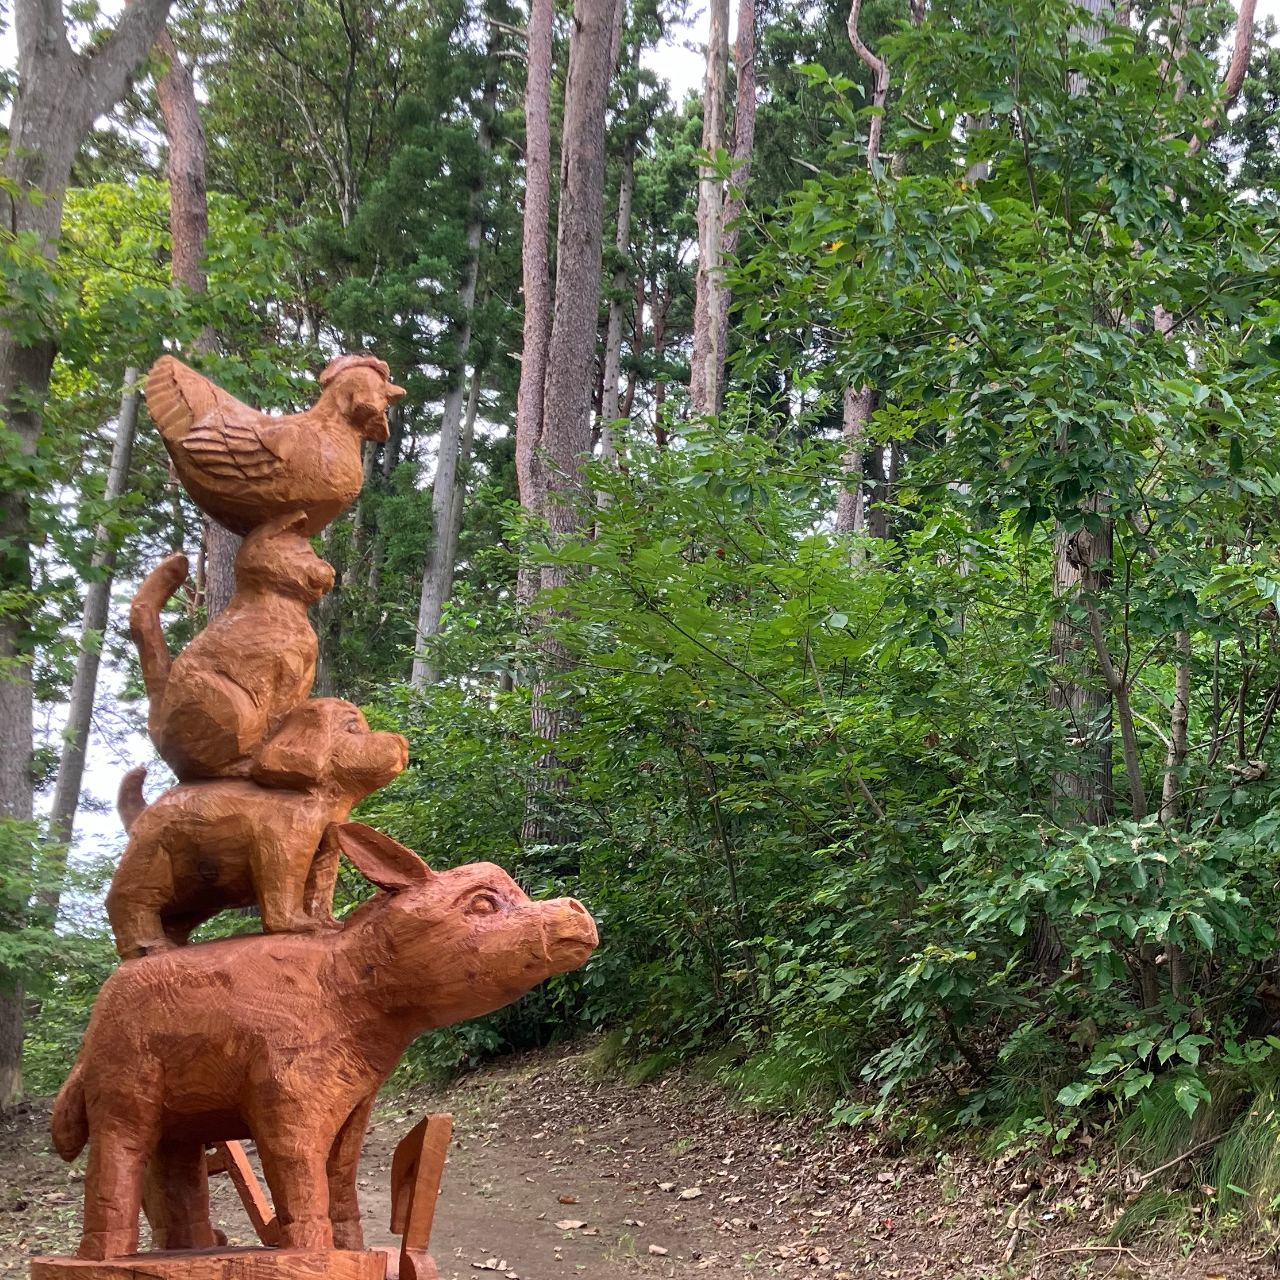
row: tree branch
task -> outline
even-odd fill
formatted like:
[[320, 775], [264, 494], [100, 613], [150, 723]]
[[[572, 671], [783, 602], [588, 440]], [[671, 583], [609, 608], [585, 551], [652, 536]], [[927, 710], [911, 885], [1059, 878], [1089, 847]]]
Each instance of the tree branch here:
[[[879, 155], [883, 121], [883, 112], [886, 104], [890, 78], [888, 65], [886, 60], [873, 54], [861, 39], [858, 28], [863, 0], [852, 0], [847, 26], [849, 38], [855, 53], [871, 72], [873, 77], [872, 106], [881, 110], [871, 119], [867, 147], [868, 168], [873, 169]], [[1245, 3], [1255, 4], [1256, 0], [1245, 0]]]
[[[123, 97], [132, 76], [142, 64], [165, 24], [171, 0], [132, 0], [121, 16], [114, 31], [104, 44], [86, 57], [89, 119], [85, 123], [86, 130], [101, 115], [108, 111]], [[59, 21], [62, 22], [59, 4]]]
[[1115, 665], [1107, 648], [1100, 612], [1090, 604], [1087, 608], [1090, 630], [1100, 671], [1116, 703], [1116, 709], [1121, 729], [1124, 761], [1130, 794], [1133, 817], [1140, 822], [1147, 817], [1147, 805], [1137, 746], [1133, 712], [1129, 703], [1127, 683]]

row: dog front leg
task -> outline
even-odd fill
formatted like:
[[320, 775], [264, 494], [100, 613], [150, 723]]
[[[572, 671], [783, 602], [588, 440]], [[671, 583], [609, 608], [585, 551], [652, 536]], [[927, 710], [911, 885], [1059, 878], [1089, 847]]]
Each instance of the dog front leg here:
[[304, 891], [304, 909], [317, 923], [330, 928], [342, 928], [332, 913], [332, 903], [339, 866], [340, 847], [337, 836], [337, 824], [331, 822], [326, 828], [312, 862]]
[[325, 926], [303, 910], [305, 888], [311, 860], [300, 866], [300, 839], [295, 834], [291, 840], [288, 831], [279, 838], [264, 823], [258, 832], [258, 839], [251, 853], [250, 869], [265, 933], [306, 933], [320, 931]]

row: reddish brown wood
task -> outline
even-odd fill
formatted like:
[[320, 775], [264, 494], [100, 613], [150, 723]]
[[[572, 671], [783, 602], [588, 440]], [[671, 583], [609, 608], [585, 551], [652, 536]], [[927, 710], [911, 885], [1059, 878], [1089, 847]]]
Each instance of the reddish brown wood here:
[[[422, 1032], [501, 1008], [550, 975], [584, 964], [598, 940], [592, 916], [572, 898], [533, 903], [500, 867], [481, 863], [433, 873], [416, 854], [361, 823], [339, 826], [335, 838], [356, 867], [383, 890], [349, 916], [340, 930], [313, 935], [264, 935], [230, 938], [127, 961], [106, 981], [96, 1002], [77, 1062], [55, 1104], [52, 1128], [56, 1149], [70, 1161], [88, 1144], [81, 1258], [110, 1259], [134, 1252], [144, 1169], [160, 1143], [193, 1145], [254, 1136], [287, 1248], [359, 1248], [362, 1241], [355, 1182], [360, 1147], [376, 1095], [410, 1041]], [[188, 1185], [200, 1175], [199, 1159], [169, 1170], [176, 1185]]]
[[395, 1262], [396, 1280], [435, 1280], [438, 1271], [428, 1252], [433, 1219], [452, 1130], [452, 1116], [438, 1113], [427, 1116], [396, 1146], [391, 1169], [391, 1188], [392, 1206], [390, 1230], [402, 1236], [400, 1253]]
[[333, 586], [334, 569], [317, 556], [301, 532], [307, 517], [299, 511], [264, 523], [247, 536], [235, 560], [236, 590], [228, 606], [171, 661], [164, 639], [159, 610], [187, 578], [188, 563], [184, 554], [171, 555], [147, 576], [133, 601], [129, 620], [149, 699], [149, 731], [158, 751], [182, 782], [204, 777], [248, 777], [258, 746], [310, 693], [315, 674], [317, 642], [306, 612]]
[[330, 824], [345, 821], [353, 804], [396, 777], [407, 764], [408, 744], [398, 733], [372, 733], [357, 706], [337, 699], [312, 699], [297, 707], [255, 754], [251, 779], [217, 779], [178, 784], [139, 811], [141, 771], [128, 774], [120, 808], [129, 825], [129, 840], [107, 895], [106, 905], [120, 955], [125, 959], [162, 952], [185, 943], [192, 929], [222, 909], [258, 905], [265, 932], [310, 932], [336, 927], [330, 911], [338, 857], [337, 843], [322, 838]]
[[31, 1260], [31, 1280], [385, 1280], [386, 1255], [379, 1251], [256, 1249], [221, 1248], [193, 1251], [154, 1252], [102, 1262], [66, 1257], [39, 1257]]
[[302, 413], [275, 418], [248, 407], [172, 356], [162, 356], [151, 369], [146, 384], [146, 402], [184, 487], [202, 510], [234, 533], [246, 534], [269, 519], [300, 510], [307, 514], [303, 533], [312, 537], [349, 506], [360, 490], [362, 478], [361, 441], [388, 439], [386, 409], [405, 393], [390, 382], [388, 365], [374, 357], [347, 355], [333, 360], [320, 375], [321, 397], [314, 407]]
[[218, 1142], [214, 1155], [206, 1157], [208, 1174], [226, 1172], [230, 1178], [262, 1244], [271, 1247], [278, 1245], [280, 1236], [279, 1222], [257, 1179], [240, 1143], [236, 1141]]

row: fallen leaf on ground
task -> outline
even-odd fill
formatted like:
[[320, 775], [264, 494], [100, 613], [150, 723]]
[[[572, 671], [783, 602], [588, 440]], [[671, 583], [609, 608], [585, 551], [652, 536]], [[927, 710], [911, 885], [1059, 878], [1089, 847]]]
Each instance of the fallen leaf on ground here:
[[557, 1229], [565, 1231], [576, 1230], [585, 1226], [585, 1221], [572, 1219], [563, 1219], [558, 1221], [554, 1224]]
[[474, 1261], [470, 1264], [473, 1269], [495, 1271], [499, 1270], [498, 1260], [495, 1256], [482, 1262], [476, 1262]]
[[648, 1247], [648, 1254], [656, 1256], [668, 1256], [668, 1249], [651, 1243]]
[[593, 1227], [584, 1229], [581, 1234], [585, 1236], [598, 1236], [600, 1233], [598, 1228]]
[[701, 1197], [703, 1193], [701, 1187], [695, 1186], [696, 1187], [686, 1188], [679, 1193], [679, 1199], [684, 1200], [692, 1200]]
[[631, 1218], [625, 1218], [623, 1224], [632, 1227], [642, 1227], [645, 1225], [644, 1221]]
[[562, 1195], [558, 1198], [560, 1204], [569, 1205], [576, 1204], [578, 1201], [576, 1195]]
[[657, 1184], [659, 1189], [664, 1192], [669, 1192], [675, 1189], [675, 1182], [661, 1182]]

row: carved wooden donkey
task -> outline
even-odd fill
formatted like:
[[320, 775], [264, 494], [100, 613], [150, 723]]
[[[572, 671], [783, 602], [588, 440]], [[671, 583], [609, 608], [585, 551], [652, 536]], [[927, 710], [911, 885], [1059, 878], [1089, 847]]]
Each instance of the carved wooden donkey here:
[[203, 1145], [219, 1140], [254, 1138], [275, 1204], [284, 1248], [363, 1247], [355, 1180], [360, 1149], [375, 1097], [411, 1040], [423, 1032], [501, 1008], [550, 975], [582, 966], [599, 941], [591, 915], [572, 898], [532, 903], [503, 870], [486, 863], [434, 873], [411, 851], [362, 824], [346, 824], [334, 834], [353, 864], [384, 890], [351, 914], [340, 931], [311, 936], [239, 936], [123, 963], [101, 989], [75, 1066], [54, 1106], [53, 1133], [56, 1149], [69, 1161], [90, 1145], [80, 1258], [105, 1259], [136, 1251], [143, 1172], [154, 1152], [168, 1197], [168, 1247], [211, 1247]]

